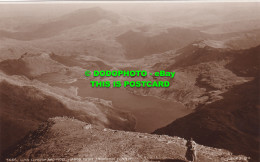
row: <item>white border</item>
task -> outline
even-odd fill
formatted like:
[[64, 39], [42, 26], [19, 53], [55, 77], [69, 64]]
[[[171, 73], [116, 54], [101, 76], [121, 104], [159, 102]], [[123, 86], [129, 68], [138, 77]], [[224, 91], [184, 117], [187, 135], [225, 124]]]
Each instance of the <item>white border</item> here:
[[260, 0], [160, 0], [146, 0], [142, 1], [136, 0], [129, 1], [129, 0], [107, 0], [85, 0], [0, 0], [0, 3], [16, 3], [20, 4], [24, 3], [29, 4], [42, 4], [51, 3], [49, 4], [56, 3], [154, 3], [152, 2], [159, 3], [206, 3], [231, 2], [260, 2]]

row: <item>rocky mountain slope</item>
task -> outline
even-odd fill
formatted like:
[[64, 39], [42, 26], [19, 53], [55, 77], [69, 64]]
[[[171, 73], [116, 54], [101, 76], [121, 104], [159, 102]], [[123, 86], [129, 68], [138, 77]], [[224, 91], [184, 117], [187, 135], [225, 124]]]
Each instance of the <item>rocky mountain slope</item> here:
[[148, 77], [144, 80], [163, 80], [167, 79], [172, 85], [166, 89], [150, 89], [146, 88], [132, 89], [127, 89], [130, 91], [137, 94], [146, 95], [151, 95], [170, 100], [174, 100], [182, 103], [187, 107], [193, 109], [218, 100], [222, 98], [221, 94], [236, 85], [245, 83], [253, 79], [258, 73], [259, 65], [259, 58], [260, 48], [259, 46], [245, 50], [234, 50], [227, 48], [220, 42], [207, 40], [208, 41], [198, 41], [176, 51], [169, 51], [162, 54], [158, 54], [135, 61], [134, 66], [140, 66], [146, 68], [149, 72], [154, 72], [162, 70], [169, 71], [175, 71], [175, 77], [171, 79], [160, 77], [155, 78], [151, 77]]
[[[197, 106], [195, 112], [175, 121], [163, 128], [157, 130], [153, 133], [160, 134], [165, 134], [174, 136], [189, 137], [193, 137], [198, 143], [219, 148], [224, 148], [229, 150], [236, 154], [244, 154], [251, 157], [253, 161], [259, 161], [259, 130], [260, 126], [259, 115], [259, 78], [260, 46], [242, 51], [231, 51], [225, 54], [226, 60], [231, 60], [223, 67], [232, 72], [232, 75], [228, 75], [224, 73], [228, 78], [224, 83], [225, 77], [219, 77], [217, 73], [207, 74], [201, 73], [199, 78], [196, 80], [198, 81], [197, 85], [201, 87], [205, 87], [209, 94], [212, 94], [217, 91], [221, 91], [222, 88], [226, 89], [218, 94], [218, 99], [204, 102]], [[186, 56], [186, 61], [178, 66], [190, 66], [189, 63], [196, 64], [196, 59], [190, 59], [194, 61], [188, 62], [190, 56]], [[240, 82], [232, 76], [236, 76], [246, 78], [251, 78], [250, 81]], [[213, 59], [212, 54], [221, 59], [221, 53], [211, 52], [211, 58]], [[207, 59], [207, 57], [210, 53], [207, 53], [204, 59], [201, 57], [195, 57], [202, 62]], [[232, 84], [225, 88], [224, 87], [229, 83], [239, 83], [237, 84]], [[220, 84], [219, 88], [213, 85], [216, 83]], [[203, 79], [206, 75], [207, 77]]]
[[259, 79], [233, 87], [227, 92], [221, 95], [223, 99], [201, 107], [193, 113], [175, 121], [163, 128], [157, 130], [153, 133], [160, 134], [165, 134], [173, 136], [178, 136], [187, 138], [192, 137], [199, 143], [201, 144], [218, 148], [224, 148], [229, 150], [236, 154], [243, 154], [251, 157], [254, 161], [258, 161], [259, 155], [259, 116]]
[[[186, 144], [186, 140], [178, 137], [161, 136], [142, 133], [119, 131], [104, 128], [89, 124], [75, 119], [57, 117], [50, 119], [44, 123], [35, 131], [27, 135], [17, 146], [12, 148], [6, 155], [6, 158], [18, 160], [25, 159], [42, 159], [71, 160], [87, 160], [94, 161], [98, 160], [119, 161], [159, 161], [157, 160], [165, 161], [169, 160], [176, 161], [185, 161]], [[207, 147], [200, 145], [196, 145], [198, 160], [202, 162], [213, 161], [247, 161], [246, 156], [235, 156], [225, 150]]]
[[[141, 65], [152, 71], [158, 71], [162, 69], [176, 72], [174, 79], [170, 79], [172, 86], [166, 89], [127, 89], [132, 92], [141, 95], [151, 95], [158, 96], [163, 98], [176, 100], [186, 105], [187, 107], [195, 109], [193, 113], [185, 117], [178, 119], [165, 127], [158, 130], [154, 133], [180, 136], [186, 138], [193, 137], [200, 143], [209, 146], [220, 148], [224, 148], [229, 150], [236, 154], [244, 154], [252, 157], [253, 161], [257, 161], [259, 157], [259, 114], [259, 79], [260, 46], [244, 50], [233, 50], [224, 46], [221, 42], [208, 40], [195, 42], [177, 51], [170, 51], [166, 53], [154, 55], [135, 62], [136, 66]], [[164, 80], [164, 78], [155, 78], [149, 77], [145, 80]]]
[[0, 62], [0, 68], [5, 74], [10, 75], [19, 75], [24, 76], [30, 79], [36, 79], [43, 82], [51, 84], [52, 83], [65, 83], [72, 82], [78, 79], [78, 78], [82, 78], [84, 73], [85, 69], [94, 70], [103, 69], [101, 70], [111, 69], [112, 67], [104, 61], [100, 59], [94, 57], [90, 57], [78, 55], [66, 56], [60, 56], [53, 53], [48, 53], [44, 52], [40, 53], [32, 53], [26, 52], [17, 59], [6, 59]]
[[134, 130], [135, 124], [135, 120], [131, 114], [117, 110], [113, 106], [111, 102], [105, 100], [93, 98], [82, 98], [78, 96], [75, 89], [70, 88], [66, 90], [55, 87], [52, 87], [35, 80], [31, 81], [24, 77], [18, 76], [8, 76], [0, 72], [0, 105], [1, 110], [0, 115], [1, 132], [6, 132], [1, 135], [1, 152], [17, 142], [17, 141], [22, 139], [28, 132], [34, 130], [38, 127], [39, 123], [44, 121], [51, 117], [60, 116], [68, 116], [73, 117], [79, 120], [109, 128], [125, 130]]

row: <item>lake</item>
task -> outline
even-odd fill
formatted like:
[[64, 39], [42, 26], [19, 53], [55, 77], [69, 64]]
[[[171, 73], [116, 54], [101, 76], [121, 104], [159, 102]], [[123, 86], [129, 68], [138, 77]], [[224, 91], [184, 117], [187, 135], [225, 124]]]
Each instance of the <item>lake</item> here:
[[89, 80], [80, 79], [71, 85], [78, 87], [78, 95], [82, 97], [92, 97], [99, 98], [112, 101], [114, 107], [123, 111], [127, 111], [132, 113], [135, 117], [137, 121], [136, 131], [150, 133], [157, 129], [167, 125], [173, 121], [186, 115], [192, 112], [181, 104], [176, 102], [163, 100], [155, 97], [149, 96], [140, 96], [130, 93], [123, 89], [117, 88], [91, 88]]

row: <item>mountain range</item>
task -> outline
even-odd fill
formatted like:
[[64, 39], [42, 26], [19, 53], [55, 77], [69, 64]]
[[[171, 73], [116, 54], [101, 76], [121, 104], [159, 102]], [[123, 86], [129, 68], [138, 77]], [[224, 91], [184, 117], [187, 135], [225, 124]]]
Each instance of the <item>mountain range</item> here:
[[[187, 15], [173, 15], [153, 17], [149, 21], [107, 10], [99, 7], [76, 10], [50, 19], [43, 19], [39, 21], [25, 17], [18, 22], [27, 26], [16, 27], [15, 22], [9, 30], [5, 28], [8, 19], [1, 18], [0, 29], [0, 98], [1, 158], [45, 158], [51, 154], [51, 158], [112, 158], [111, 160], [127, 158], [136, 161], [150, 160], [173, 161], [185, 161], [186, 142], [191, 136], [196, 141], [199, 161], [249, 161], [259, 161], [259, 93], [260, 29], [256, 20], [237, 18], [235, 22], [232, 15], [229, 22], [213, 21], [212, 13], [201, 17], [205, 23], [200, 26], [193, 22], [187, 25], [180, 25], [182, 21], [186, 23], [193, 19]], [[145, 88], [91, 89], [87, 83], [91, 80], [101, 80], [100, 78], [84, 77], [85, 70], [137, 70], [146, 70], [152, 73], [162, 70], [176, 72], [174, 79], [150, 77], [142, 78], [131, 78], [131, 80], [168, 80], [172, 85], [168, 88]], [[118, 77], [121, 82], [130, 78]], [[101, 78], [112, 82], [114, 78]], [[189, 20], [182, 20], [182, 17], [189, 17]], [[249, 24], [255, 24], [251, 29]], [[200, 21], [198, 17], [193, 20]], [[242, 25], [236, 28], [236, 24]]]

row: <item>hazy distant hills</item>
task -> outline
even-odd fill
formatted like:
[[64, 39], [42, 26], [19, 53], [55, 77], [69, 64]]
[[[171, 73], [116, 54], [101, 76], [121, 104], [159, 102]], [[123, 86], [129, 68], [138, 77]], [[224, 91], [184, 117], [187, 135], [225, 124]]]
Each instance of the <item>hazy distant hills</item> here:
[[[189, 29], [185, 28], [176, 27], [170, 28], [157, 34], [153, 35], [146, 34], [146, 32], [141, 30], [137, 32], [129, 31], [116, 38], [122, 44], [126, 51], [125, 56], [130, 59], [139, 58], [156, 53], [160, 53], [171, 50], [174, 50], [185, 47], [187, 45], [196, 41], [207, 40], [209, 39], [219, 41], [225, 48], [240, 49], [245, 49], [253, 47], [259, 45], [260, 40], [259, 38], [260, 34], [259, 30], [255, 30], [244, 32], [237, 32], [221, 34], [209, 34], [196, 30]], [[222, 46], [217, 48], [223, 48]]]
[[[165, 25], [157, 22], [143, 22], [137, 19], [118, 14], [101, 8], [96, 7], [94, 8], [80, 9], [62, 16], [57, 17], [49, 20], [44, 19], [41, 24], [39, 21], [31, 22], [27, 24], [28, 32], [23, 29], [17, 29], [16, 31], [0, 30], [0, 37], [4, 43], [0, 50], [6, 57], [15, 57], [27, 52], [52, 52], [58, 55], [74, 55], [72, 54], [89, 55], [111, 61], [119, 59], [133, 59], [151, 55], [181, 48], [195, 41], [210, 39], [220, 41], [227, 46], [234, 49], [244, 49], [257, 46], [259, 41], [259, 28], [256, 27], [250, 30], [235, 30], [227, 32], [207, 32], [205, 29], [210, 27], [186, 27]], [[217, 27], [217, 29], [222, 31], [223, 26]], [[248, 26], [244, 23], [239, 25]], [[28, 21], [26, 18], [24, 21]], [[5, 58], [0, 58], [2, 60]]]
[[112, 23], [116, 23], [118, 18], [118, 15], [111, 13], [113, 12], [108, 12], [100, 8], [93, 8], [89, 9], [84, 9], [78, 10], [70, 14], [65, 15], [55, 20], [41, 24], [35, 25], [34, 29], [30, 29], [30, 31], [24, 32], [16, 32], [0, 31], [1, 38], [2, 37], [6, 37], [19, 40], [30, 40], [44, 38], [51, 37], [60, 33], [64, 31], [78, 26], [85, 25], [89, 25], [103, 19], [111, 21]]
[[120, 16], [110, 11], [107, 11], [100, 8], [89, 8], [87, 9], [81, 9], [71, 13], [56, 18], [51, 20], [46, 20], [42, 23], [37, 22], [29, 27], [27, 31], [18, 31], [14, 32], [6, 30], [0, 30], [0, 37], [4, 42], [4, 46], [1, 47], [0, 51], [4, 53], [5, 57], [12, 57], [7, 53], [11, 53], [13, 57], [21, 55], [21, 52], [53, 52], [59, 55], [71, 55], [76, 54], [97, 56], [103, 59], [107, 59], [112, 60], [116, 58], [123, 58], [123, 50], [118, 42], [115, 41], [115, 37], [136, 25], [131, 20], [123, 16]]
[[129, 31], [117, 37], [118, 41], [122, 44], [126, 51], [126, 58], [132, 59], [137, 58], [141, 58], [145, 56], [157, 53], [165, 52], [166, 51], [180, 48], [197, 40], [202, 40], [207, 38], [207, 34], [201, 32], [196, 30], [192, 30], [183, 28], [171, 28], [166, 31], [160, 33], [153, 36], [145, 35], [145, 32], [139, 31], [141, 32], [137, 32]]

